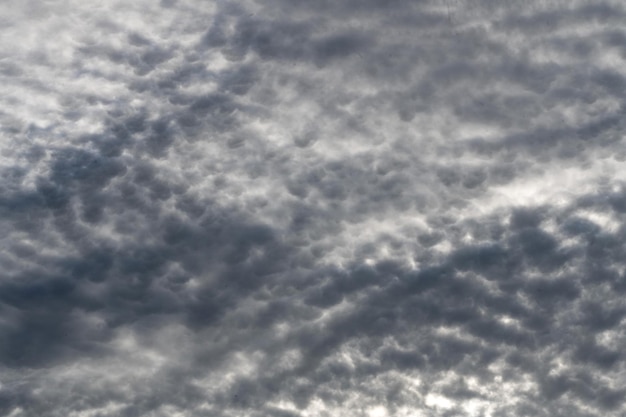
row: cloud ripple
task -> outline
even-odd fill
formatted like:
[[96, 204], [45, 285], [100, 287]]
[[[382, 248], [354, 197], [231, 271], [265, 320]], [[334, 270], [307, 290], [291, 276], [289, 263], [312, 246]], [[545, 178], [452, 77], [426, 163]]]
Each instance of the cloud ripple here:
[[487, 1], [247, 1], [206, 3], [190, 0], [79, 2], [69, 0], [43, 3], [8, 1], [2, 7], [0, 138], [0, 411], [9, 416], [427, 416], [601, 416], [623, 415], [626, 269], [624, 252], [626, 200], [624, 160], [625, 10], [621, 2], [551, 1], [516, 3]]

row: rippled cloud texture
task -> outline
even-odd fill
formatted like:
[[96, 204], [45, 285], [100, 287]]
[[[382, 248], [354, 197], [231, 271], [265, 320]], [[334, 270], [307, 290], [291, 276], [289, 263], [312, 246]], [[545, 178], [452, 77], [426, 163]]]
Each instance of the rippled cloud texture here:
[[364, 0], [162, 1], [8, 0], [0, 6], [0, 414], [14, 417], [201, 416], [324, 416], [409, 417], [452, 416], [623, 416], [626, 411], [626, 274], [626, 140], [626, 8], [621, 1]]

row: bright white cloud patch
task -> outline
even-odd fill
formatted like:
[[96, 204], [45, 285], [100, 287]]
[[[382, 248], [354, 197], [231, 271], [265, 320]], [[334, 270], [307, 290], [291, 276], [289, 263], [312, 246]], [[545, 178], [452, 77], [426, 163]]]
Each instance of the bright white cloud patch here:
[[626, 195], [624, 102], [626, 41], [624, 4], [614, 1], [339, 1], [60, 1], [4, 1], [0, 11], [0, 414], [14, 416], [458, 416], [622, 416], [626, 391], [624, 358]]

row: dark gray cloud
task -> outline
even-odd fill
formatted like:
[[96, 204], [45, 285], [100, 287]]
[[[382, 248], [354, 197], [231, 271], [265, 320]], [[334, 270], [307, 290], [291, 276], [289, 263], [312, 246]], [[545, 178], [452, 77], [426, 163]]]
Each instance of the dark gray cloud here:
[[427, 416], [618, 416], [623, 415], [626, 269], [624, 252], [626, 199], [624, 136], [624, 5], [618, 2], [391, 1], [245, 1], [206, 3], [189, 0], [155, 2], [5, 2], [0, 8], [2, 41], [0, 69], [0, 414], [12, 416]]

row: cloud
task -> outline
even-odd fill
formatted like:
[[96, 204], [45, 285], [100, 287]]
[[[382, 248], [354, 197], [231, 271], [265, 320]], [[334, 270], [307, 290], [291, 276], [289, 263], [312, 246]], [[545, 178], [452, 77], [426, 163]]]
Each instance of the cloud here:
[[626, 277], [623, 251], [626, 178], [623, 163], [624, 7], [618, 2], [554, 1], [517, 4], [477, 0], [466, 2], [291, 1], [203, 3], [191, 0], [155, 2], [6, 2], [1, 8], [3, 38], [0, 59], [0, 270], [0, 411], [9, 416], [145, 416], [508, 415], [622, 416]]

